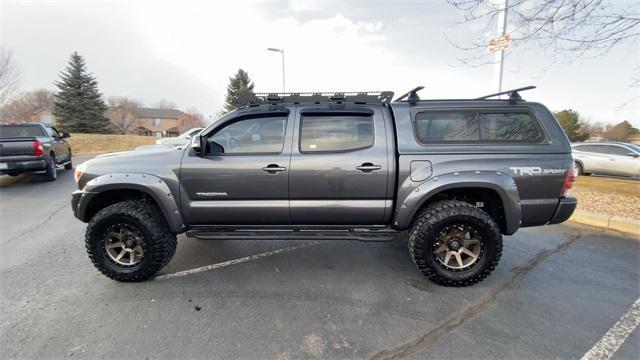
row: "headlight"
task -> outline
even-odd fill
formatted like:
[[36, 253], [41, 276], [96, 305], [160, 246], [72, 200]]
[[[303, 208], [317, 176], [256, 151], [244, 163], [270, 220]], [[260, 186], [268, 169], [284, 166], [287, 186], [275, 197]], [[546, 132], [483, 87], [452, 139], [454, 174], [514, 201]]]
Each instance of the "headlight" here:
[[81, 178], [84, 173], [86, 169], [86, 163], [83, 163], [75, 167], [74, 175], [74, 179], [76, 183], [78, 183], [80, 178]]

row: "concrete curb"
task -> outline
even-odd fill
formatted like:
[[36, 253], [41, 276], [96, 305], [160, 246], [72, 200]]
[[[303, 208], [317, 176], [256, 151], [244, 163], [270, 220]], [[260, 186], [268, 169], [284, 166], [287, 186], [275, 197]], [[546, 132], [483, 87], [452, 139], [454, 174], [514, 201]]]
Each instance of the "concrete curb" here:
[[589, 212], [584, 210], [575, 210], [569, 221], [601, 228], [622, 232], [640, 237], [640, 221], [622, 217]]

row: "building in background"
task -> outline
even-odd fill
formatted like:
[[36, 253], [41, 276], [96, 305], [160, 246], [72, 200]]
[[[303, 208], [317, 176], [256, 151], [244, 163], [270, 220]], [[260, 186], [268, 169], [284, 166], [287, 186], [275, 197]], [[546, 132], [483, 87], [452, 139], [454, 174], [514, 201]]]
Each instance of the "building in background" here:
[[134, 110], [136, 126], [135, 131], [136, 135], [153, 136], [157, 138], [168, 137], [175, 137], [179, 135], [179, 117], [183, 114], [181, 110], [169, 109], [139, 108]]
[[56, 120], [52, 110], [47, 107], [43, 107], [31, 114], [31, 121], [33, 122], [37, 122], [51, 126], [56, 126]]

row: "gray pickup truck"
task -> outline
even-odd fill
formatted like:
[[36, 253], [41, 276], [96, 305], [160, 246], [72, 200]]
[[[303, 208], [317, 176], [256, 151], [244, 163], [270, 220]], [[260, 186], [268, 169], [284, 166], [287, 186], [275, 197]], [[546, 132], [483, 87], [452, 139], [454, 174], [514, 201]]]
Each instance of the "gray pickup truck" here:
[[66, 133], [59, 133], [55, 128], [38, 123], [22, 123], [18, 124], [0, 124], [0, 173], [12, 176], [16, 176], [24, 172], [43, 172], [45, 179], [49, 181], [57, 180], [57, 166], [63, 166], [67, 169], [73, 169], [70, 144], [65, 140], [70, 136]]
[[392, 102], [393, 93], [269, 94], [255, 96], [255, 104], [232, 111], [201, 132], [186, 146], [104, 155], [77, 166], [75, 176], [79, 189], [72, 194], [72, 207], [76, 218], [89, 223], [86, 232], [86, 247], [92, 262], [104, 275], [119, 281], [141, 281], [152, 277], [169, 262], [175, 251], [177, 233], [204, 240], [227, 239], [353, 239], [365, 241], [390, 241], [407, 231], [410, 256], [420, 272], [433, 281], [444, 286], [467, 286], [482, 280], [492, 272], [502, 255], [502, 235], [513, 235], [519, 228], [560, 223], [570, 218], [577, 201], [568, 195], [575, 175], [569, 141], [550, 111], [542, 104], [523, 101], [516, 90], [508, 91], [509, 99], [492, 99], [495, 94], [476, 99], [450, 100], [420, 100], [416, 88]]

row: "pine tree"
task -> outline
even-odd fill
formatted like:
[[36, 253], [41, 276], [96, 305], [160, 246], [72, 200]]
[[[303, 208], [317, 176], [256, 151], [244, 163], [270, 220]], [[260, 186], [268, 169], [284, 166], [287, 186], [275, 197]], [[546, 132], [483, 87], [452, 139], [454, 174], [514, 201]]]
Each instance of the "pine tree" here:
[[225, 97], [225, 103], [223, 107], [222, 114], [248, 104], [248, 99], [239, 96], [243, 93], [253, 93], [254, 85], [249, 76], [243, 69], [239, 69], [235, 75], [229, 78], [229, 84], [227, 87], [227, 93]]
[[106, 106], [99, 91], [97, 82], [93, 75], [87, 72], [84, 58], [75, 51], [71, 56], [68, 64], [64, 71], [60, 73], [60, 80], [55, 83], [59, 90], [56, 96], [54, 113], [60, 128], [67, 132], [90, 133], [107, 133], [112, 132], [112, 127], [110, 122], [105, 116]]
[[580, 114], [576, 111], [571, 109], [567, 109], [554, 113], [565, 133], [571, 142], [578, 142], [587, 140], [590, 136], [589, 132], [585, 131], [584, 127], [584, 123]]

